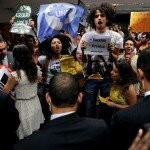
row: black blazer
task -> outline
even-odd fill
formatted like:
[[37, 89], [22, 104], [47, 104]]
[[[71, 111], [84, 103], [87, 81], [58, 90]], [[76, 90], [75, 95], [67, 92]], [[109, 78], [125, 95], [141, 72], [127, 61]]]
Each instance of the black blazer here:
[[150, 95], [149, 95], [140, 102], [136, 104], [125, 109], [119, 111], [114, 114], [112, 119], [109, 136], [110, 136], [110, 142], [111, 148], [115, 149], [116, 150], [126, 150], [130, 146], [134, 139], [137, 133], [139, 128], [143, 127], [144, 125], [145, 124], [150, 122]]
[[0, 92], [0, 140], [0, 150], [8, 150], [13, 149], [13, 145], [17, 142], [18, 139], [16, 135], [16, 131], [20, 123], [19, 116], [17, 109], [16, 109], [14, 104], [15, 104], [14, 100], [8, 95], [1, 91]]
[[75, 113], [74, 113], [49, 121], [45, 128], [43, 130], [28, 137], [24, 140], [20, 142], [15, 146], [15, 150], [81, 150], [79, 149], [84, 150], [90, 149], [89, 150], [101, 149], [105, 149], [107, 127], [104, 121], [103, 120], [99, 120], [88, 118], [81, 118]]

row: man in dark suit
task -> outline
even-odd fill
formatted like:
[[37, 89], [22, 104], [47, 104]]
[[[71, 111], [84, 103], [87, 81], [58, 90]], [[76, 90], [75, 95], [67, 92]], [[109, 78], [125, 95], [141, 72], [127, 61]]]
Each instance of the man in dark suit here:
[[0, 37], [0, 63], [10, 68], [12, 68], [14, 64], [14, 61], [12, 52], [8, 51], [7, 50], [7, 43], [2, 39], [4, 38]]
[[139, 128], [140, 128], [145, 124], [150, 122], [150, 48], [143, 50], [140, 54], [138, 58], [137, 65], [137, 72], [138, 78], [142, 81], [144, 88], [145, 92], [144, 99], [140, 102], [132, 106], [125, 109], [119, 111], [114, 114], [111, 124], [110, 133], [110, 145], [112, 149], [119, 150], [125, 150], [129, 147], [137, 133]]
[[13, 99], [11, 99], [11, 97], [0, 90], [0, 140], [0, 150], [13, 150], [13, 146], [18, 140], [17, 136], [16, 135], [16, 131], [20, 123], [19, 116], [17, 109], [15, 107], [14, 103], [15, 103]]
[[28, 137], [24, 140], [20, 142], [15, 146], [15, 150], [35, 150], [33, 149], [40, 150], [74, 150], [72, 149], [81, 150], [79, 149], [85, 150], [105, 149], [107, 127], [104, 121], [90, 118], [80, 118], [76, 112], [78, 103], [80, 103], [82, 99], [82, 95], [83, 94], [79, 93], [78, 83], [76, 79], [73, 75], [66, 73], [57, 73], [50, 81], [49, 88], [49, 92], [46, 97], [48, 103], [50, 103], [52, 112], [51, 119], [48, 123], [43, 130]]

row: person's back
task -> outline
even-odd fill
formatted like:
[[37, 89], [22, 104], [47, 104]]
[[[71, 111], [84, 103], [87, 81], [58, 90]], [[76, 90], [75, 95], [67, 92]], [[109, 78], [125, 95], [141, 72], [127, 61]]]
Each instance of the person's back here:
[[74, 113], [70, 115], [67, 115], [58, 119], [55, 119], [49, 122], [42, 131], [33, 135], [16, 145], [15, 150], [34, 150], [32, 149], [41, 150], [46, 150], [50, 149], [52, 150], [59, 149], [63, 150], [64, 149], [70, 149], [68, 150], [75, 149], [89, 149], [93, 150], [98, 148], [103, 149], [105, 149], [106, 145], [106, 135], [107, 127], [103, 120], [99, 120], [87, 118], [81, 118], [75, 113]]
[[148, 122], [150, 122], [150, 95], [149, 98], [145, 99], [141, 102], [127, 108], [123, 110], [119, 111], [114, 115], [111, 127], [110, 137], [111, 147], [112, 147], [119, 150], [126, 150], [131, 144], [138, 131], [138, 129]]
[[20, 80], [17, 74], [17, 71], [13, 71], [11, 74], [14, 76], [17, 81], [19, 81], [17, 85], [15, 86], [16, 98], [17, 99], [29, 99], [34, 97], [37, 96], [37, 82], [39, 81], [32, 83], [30, 83], [25, 72], [26, 71], [20, 70], [21, 79]]
[[104, 121], [90, 118], [82, 118], [78, 116], [76, 112], [78, 103], [80, 103], [82, 99], [82, 95], [83, 94], [79, 93], [78, 83], [74, 76], [70, 74], [66, 73], [58, 73], [50, 80], [49, 89], [49, 94], [46, 95], [48, 103], [51, 103], [52, 112], [51, 119], [42, 131], [36, 133], [28, 137], [24, 140], [19, 143], [15, 146], [15, 150], [31, 150], [35, 149], [37, 150], [62, 149], [60, 150], [66, 149], [70, 149], [68, 150], [75, 149], [89, 149], [93, 150], [98, 148], [102, 149], [106, 149], [107, 127]]
[[13, 48], [13, 54], [15, 62], [14, 69], [14, 70], [9, 77], [8, 80], [3, 89], [4, 92], [9, 93], [13, 89], [15, 89], [15, 93], [16, 95], [15, 99], [16, 101], [15, 106], [19, 113], [20, 122], [20, 126], [17, 130], [17, 134], [20, 140], [27, 136], [32, 134], [34, 131], [39, 130], [40, 126], [44, 121], [44, 116], [43, 116], [41, 107], [37, 93], [37, 83], [41, 73], [40, 72], [33, 60], [32, 55], [29, 50], [25, 45], [21, 44], [22, 45], [18, 45]]
[[19, 117], [18, 111], [16, 109], [14, 105], [15, 102], [14, 101], [10, 96], [1, 91], [0, 92], [0, 117], [1, 121], [0, 126], [0, 149], [3, 150], [1, 149], [9, 150], [13, 149], [13, 145], [18, 141], [18, 139], [15, 133], [18, 127], [20, 122]]

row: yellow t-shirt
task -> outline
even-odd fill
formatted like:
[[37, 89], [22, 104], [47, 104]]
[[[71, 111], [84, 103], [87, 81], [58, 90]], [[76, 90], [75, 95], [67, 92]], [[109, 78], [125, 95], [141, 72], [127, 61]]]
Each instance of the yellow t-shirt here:
[[99, 97], [99, 99], [102, 103], [106, 103], [108, 100], [118, 104], [124, 104], [122, 105], [127, 104], [125, 98], [121, 96], [120, 91], [118, 90], [111, 89], [110, 94], [110, 96], [105, 98], [101, 97]]

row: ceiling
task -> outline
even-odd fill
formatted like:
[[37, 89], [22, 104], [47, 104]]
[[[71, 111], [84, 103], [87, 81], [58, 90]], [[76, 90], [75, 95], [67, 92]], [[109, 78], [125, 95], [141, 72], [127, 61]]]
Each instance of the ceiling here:
[[[10, 18], [15, 15], [16, 12], [21, 5], [29, 5], [32, 9], [32, 11], [34, 15], [37, 14], [38, 10], [39, 10], [39, 6], [42, 4], [49, 4], [55, 2], [60, 2], [59, 0], [0, 0], [0, 23], [9, 22]], [[128, 13], [128, 14], [132, 11], [150, 11], [150, 0], [133, 0], [133, 2], [130, 1], [132, 0], [102, 0], [104, 1], [96, 0], [81, 0], [86, 6], [89, 10], [90, 9], [93, 7], [97, 6], [97, 5], [102, 3], [103, 2], [107, 2], [115, 5], [118, 13]], [[70, 2], [73, 3], [78, 4], [78, 0], [61, 0], [61, 2]]]

